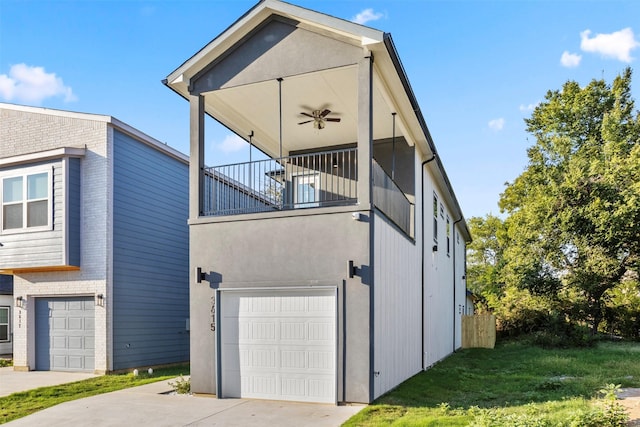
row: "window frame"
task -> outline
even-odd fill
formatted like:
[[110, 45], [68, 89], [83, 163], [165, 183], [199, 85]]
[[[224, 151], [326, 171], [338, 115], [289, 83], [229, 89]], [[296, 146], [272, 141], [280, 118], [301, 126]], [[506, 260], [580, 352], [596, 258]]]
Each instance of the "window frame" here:
[[434, 243], [438, 244], [438, 197], [436, 193], [434, 191], [433, 196], [433, 237]]
[[[44, 165], [35, 167], [21, 168], [8, 171], [0, 172], [0, 234], [4, 235], [34, 232], [47, 231], [52, 230], [53, 222], [53, 174], [51, 165]], [[43, 225], [28, 227], [28, 210], [29, 202], [36, 201], [47, 201], [47, 223]], [[28, 177], [45, 173], [47, 177], [47, 183], [46, 198], [28, 198]], [[4, 180], [12, 178], [22, 178], [22, 199], [18, 202], [4, 202]], [[21, 204], [22, 208], [22, 227], [5, 229], [4, 226], [4, 219], [5, 205], [14, 205]]]
[[5, 323], [0, 323], [0, 329], [2, 326], [6, 326], [7, 335], [6, 339], [2, 339], [0, 335], [0, 343], [4, 343], [11, 342], [11, 307], [9, 306], [0, 306], [0, 310], [6, 309], [7, 313], [7, 322]]

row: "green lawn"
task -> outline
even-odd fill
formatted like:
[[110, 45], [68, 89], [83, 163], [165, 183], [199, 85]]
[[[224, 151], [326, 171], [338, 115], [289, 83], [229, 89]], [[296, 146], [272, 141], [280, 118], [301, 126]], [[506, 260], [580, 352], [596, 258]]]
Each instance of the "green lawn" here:
[[[427, 371], [419, 373], [391, 392], [383, 396], [345, 423], [346, 426], [465, 426], [469, 425], [486, 426], [510, 425], [527, 426], [559, 426], [586, 425], [585, 415], [599, 406], [592, 400], [598, 396], [598, 391], [608, 384], [619, 384], [623, 387], [640, 387], [640, 343], [602, 342], [595, 348], [549, 350], [531, 346], [518, 342], [511, 341], [497, 344], [495, 349], [469, 349], [458, 352]], [[582, 421], [575, 421], [582, 414]]]
[[152, 375], [141, 372], [139, 376], [135, 377], [131, 374], [106, 375], [67, 384], [40, 388], [23, 392], [15, 393], [5, 397], [0, 397], [0, 424], [28, 415], [40, 410], [68, 401], [155, 382], [174, 378], [182, 374], [189, 375], [189, 365], [182, 365], [166, 368], [156, 369]]

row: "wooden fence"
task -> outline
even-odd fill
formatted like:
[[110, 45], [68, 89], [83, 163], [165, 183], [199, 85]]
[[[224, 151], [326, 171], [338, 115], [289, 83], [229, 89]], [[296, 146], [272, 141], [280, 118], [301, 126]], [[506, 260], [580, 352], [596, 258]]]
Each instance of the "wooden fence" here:
[[481, 315], [466, 315], [462, 316], [462, 348], [494, 348], [496, 340], [496, 320], [494, 315], [488, 314], [483, 314]]

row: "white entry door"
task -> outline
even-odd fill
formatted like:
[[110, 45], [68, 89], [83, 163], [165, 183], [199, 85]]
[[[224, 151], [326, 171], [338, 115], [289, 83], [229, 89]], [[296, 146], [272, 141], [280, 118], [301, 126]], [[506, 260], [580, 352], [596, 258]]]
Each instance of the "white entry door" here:
[[336, 403], [336, 303], [335, 290], [273, 290], [253, 291], [222, 291], [220, 307], [221, 347], [221, 373], [222, 397], [236, 397], [331, 403]]

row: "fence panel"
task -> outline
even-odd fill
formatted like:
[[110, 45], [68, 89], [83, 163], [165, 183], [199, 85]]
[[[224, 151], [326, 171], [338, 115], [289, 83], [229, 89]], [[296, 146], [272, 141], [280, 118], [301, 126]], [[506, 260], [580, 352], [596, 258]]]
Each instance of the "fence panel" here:
[[488, 314], [483, 314], [479, 315], [462, 315], [462, 348], [494, 348], [496, 340], [496, 320], [494, 315]]

